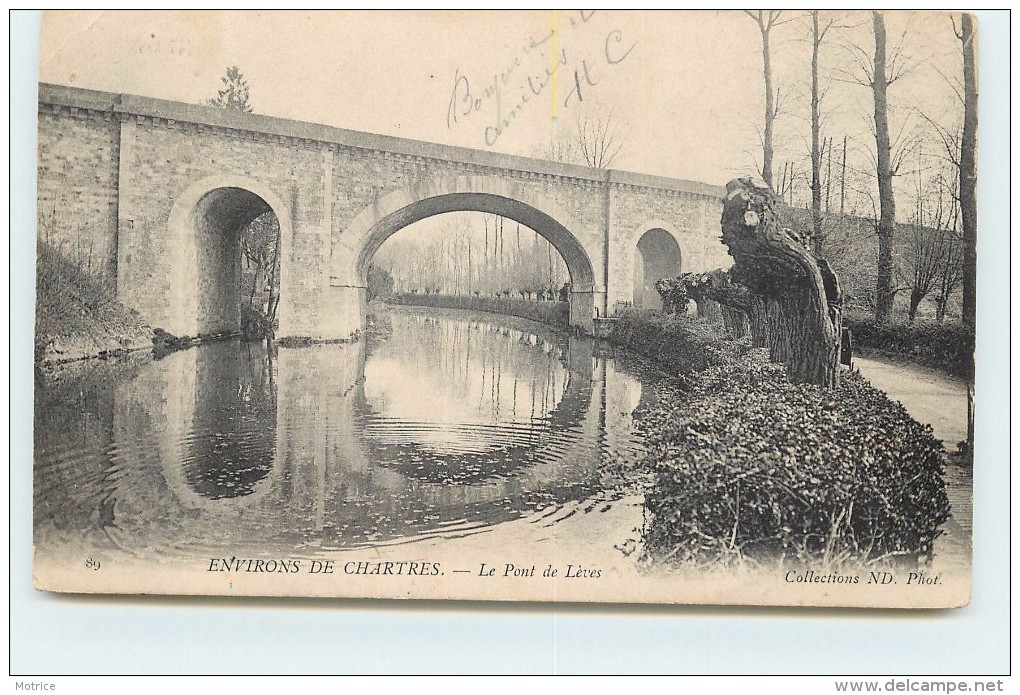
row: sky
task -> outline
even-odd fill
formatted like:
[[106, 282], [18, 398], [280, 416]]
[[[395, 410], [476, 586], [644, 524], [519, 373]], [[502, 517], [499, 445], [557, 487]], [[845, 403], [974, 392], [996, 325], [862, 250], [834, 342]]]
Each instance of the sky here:
[[[570, 137], [580, 116], [611, 118], [624, 143], [614, 168], [720, 184], [751, 170], [760, 154], [757, 132], [763, 109], [761, 42], [756, 24], [741, 12], [576, 11], [167, 12], [62, 11], [44, 15], [41, 43], [40, 81], [197, 103], [215, 95], [227, 65], [238, 65], [249, 82], [255, 112], [353, 129], [513, 154], [540, 155], [555, 137]], [[933, 13], [888, 13], [890, 42], [896, 45], [902, 33], [915, 69], [889, 91], [895, 106], [904, 113], [908, 131], [918, 104], [941, 120], [952, 120], [957, 109], [949, 83], [959, 62], [959, 49], [948, 15]], [[851, 159], [867, 169], [870, 131], [870, 92], [839, 71], [850, 64], [848, 44], [857, 43], [870, 52], [870, 15], [822, 15], [839, 21], [823, 49], [826, 134], [851, 137]], [[787, 12], [773, 34], [775, 72], [784, 109], [777, 124], [777, 170], [784, 160], [804, 161], [809, 151], [808, 110], [809, 20], [804, 12]]]

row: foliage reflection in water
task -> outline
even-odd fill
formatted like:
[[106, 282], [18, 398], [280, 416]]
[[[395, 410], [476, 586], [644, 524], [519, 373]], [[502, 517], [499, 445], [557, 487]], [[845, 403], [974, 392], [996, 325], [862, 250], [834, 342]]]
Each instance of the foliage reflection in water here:
[[635, 457], [639, 448], [633, 433], [632, 413], [652, 394], [652, 378], [597, 352], [591, 340], [563, 336], [533, 324], [492, 316], [393, 309], [378, 313], [368, 339], [359, 343], [278, 349], [258, 343], [220, 343], [175, 353], [161, 360], [133, 365], [95, 365], [89, 372], [40, 388], [36, 410], [35, 537], [38, 552], [56, 552], [70, 545], [111, 544], [140, 557], [201, 555], [230, 548], [231, 552], [300, 553], [439, 535], [454, 536], [498, 524], [538, 510], [601, 494], [613, 459]]

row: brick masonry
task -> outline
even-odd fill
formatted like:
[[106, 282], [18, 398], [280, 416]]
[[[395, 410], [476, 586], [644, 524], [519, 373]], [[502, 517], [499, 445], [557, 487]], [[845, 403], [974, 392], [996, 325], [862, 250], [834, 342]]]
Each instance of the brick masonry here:
[[346, 337], [364, 325], [364, 274], [374, 249], [399, 228], [425, 216], [455, 210], [480, 210], [509, 216], [545, 235], [563, 253], [574, 284], [571, 322], [590, 331], [592, 315], [604, 315], [632, 300], [636, 244], [644, 232], [660, 227], [674, 236], [681, 250], [682, 271], [704, 271], [731, 263], [718, 238], [722, 188], [692, 182], [515, 157], [134, 96], [40, 84], [38, 185], [40, 233], [66, 250], [89, 244], [123, 303], [140, 311], [150, 324], [184, 336], [236, 328], [237, 310], [229, 288], [236, 280], [238, 260], [237, 231], [268, 208], [280, 218], [282, 234], [280, 336]]

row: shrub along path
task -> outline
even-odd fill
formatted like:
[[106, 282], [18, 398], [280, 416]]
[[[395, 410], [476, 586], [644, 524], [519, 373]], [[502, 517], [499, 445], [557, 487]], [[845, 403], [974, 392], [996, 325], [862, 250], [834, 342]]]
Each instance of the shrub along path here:
[[924, 424], [930, 424], [933, 428], [935, 438], [942, 440], [947, 449], [955, 451], [957, 443], [967, 438], [967, 390], [965, 381], [934, 370], [909, 364], [876, 358], [854, 356], [855, 368], [877, 388], [885, 392], [892, 399], [900, 402], [914, 419]]

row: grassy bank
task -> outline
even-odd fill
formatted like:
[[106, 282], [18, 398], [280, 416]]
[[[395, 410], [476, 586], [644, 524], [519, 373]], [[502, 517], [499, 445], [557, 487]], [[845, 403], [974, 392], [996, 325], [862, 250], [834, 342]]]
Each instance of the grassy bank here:
[[569, 307], [567, 302], [542, 302], [508, 298], [478, 297], [432, 294], [400, 294], [389, 298], [386, 302], [398, 305], [459, 309], [511, 315], [566, 329], [569, 322]]
[[152, 347], [153, 331], [139, 316], [116, 301], [113, 291], [96, 278], [43, 242], [39, 242], [37, 250], [35, 336], [35, 359], [37, 364], [57, 363], [118, 354], [125, 351]]

